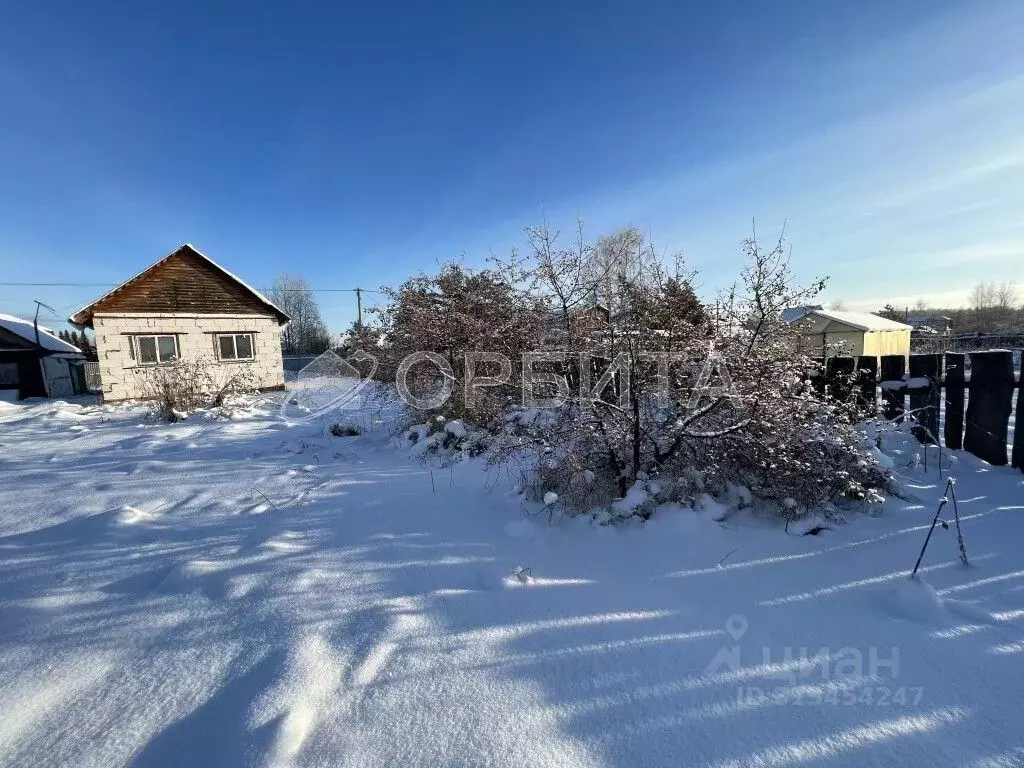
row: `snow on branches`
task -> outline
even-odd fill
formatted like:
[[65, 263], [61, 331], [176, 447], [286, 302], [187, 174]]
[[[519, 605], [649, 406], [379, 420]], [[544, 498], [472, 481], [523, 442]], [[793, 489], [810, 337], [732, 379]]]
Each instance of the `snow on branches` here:
[[487, 433], [492, 462], [525, 461], [531, 467], [526, 485], [537, 501], [580, 512], [599, 506], [623, 516], [649, 516], [655, 501], [694, 499], [740, 486], [763, 498], [807, 508], [841, 499], [873, 499], [888, 482], [888, 472], [855, 424], [859, 415], [853, 398], [826, 397], [810, 383], [818, 365], [804, 353], [800, 328], [783, 322], [782, 309], [806, 303], [823, 288], [824, 280], [803, 287], [794, 280], [782, 238], [766, 249], [753, 236], [742, 243], [745, 264], [734, 284], [711, 301], [702, 301], [693, 290], [693, 277], [681, 259], [660, 254], [641, 232], [631, 229], [589, 243], [580, 227], [565, 247], [558, 232], [542, 225], [526, 231], [529, 248], [478, 272], [458, 264], [445, 265], [435, 276], [416, 276], [388, 293], [391, 303], [378, 311], [374, 353], [385, 358], [380, 369], [411, 405], [411, 420], [459, 419]]

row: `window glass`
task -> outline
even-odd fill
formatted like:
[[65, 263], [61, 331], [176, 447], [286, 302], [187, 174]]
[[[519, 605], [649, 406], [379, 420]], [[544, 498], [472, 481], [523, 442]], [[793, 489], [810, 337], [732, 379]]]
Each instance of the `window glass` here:
[[232, 360], [236, 359], [234, 347], [234, 337], [230, 336], [218, 336], [220, 359], [225, 360]]
[[253, 357], [252, 350], [252, 337], [248, 334], [235, 336], [237, 356], [240, 359], [249, 359]]
[[166, 362], [174, 360], [177, 356], [176, 341], [174, 336], [159, 336], [157, 338], [160, 362]]
[[6, 363], [0, 363], [0, 388], [10, 388], [17, 387], [19, 383], [19, 375], [17, 363]]
[[158, 362], [157, 355], [156, 339], [153, 337], [141, 337], [137, 339], [137, 343], [140, 363], [154, 363]]

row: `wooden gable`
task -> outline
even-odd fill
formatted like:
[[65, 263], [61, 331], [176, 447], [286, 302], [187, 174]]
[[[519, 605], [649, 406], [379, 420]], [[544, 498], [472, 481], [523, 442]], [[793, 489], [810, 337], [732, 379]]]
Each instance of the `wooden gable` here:
[[287, 315], [252, 289], [190, 246], [185, 245], [71, 317], [71, 321], [80, 325], [91, 325], [94, 313], [182, 313], [274, 316], [281, 324], [288, 321]]

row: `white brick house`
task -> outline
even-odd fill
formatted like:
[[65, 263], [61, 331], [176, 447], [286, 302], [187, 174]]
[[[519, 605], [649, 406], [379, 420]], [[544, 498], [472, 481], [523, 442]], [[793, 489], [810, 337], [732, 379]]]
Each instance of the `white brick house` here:
[[203, 361], [214, 380], [226, 380], [245, 365], [254, 384], [262, 390], [283, 389], [284, 379], [280, 334], [289, 317], [268, 299], [187, 243], [70, 317], [73, 324], [94, 329], [104, 401], [113, 401], [145, 397], [144, 381], [152, 369], [179, 361]]

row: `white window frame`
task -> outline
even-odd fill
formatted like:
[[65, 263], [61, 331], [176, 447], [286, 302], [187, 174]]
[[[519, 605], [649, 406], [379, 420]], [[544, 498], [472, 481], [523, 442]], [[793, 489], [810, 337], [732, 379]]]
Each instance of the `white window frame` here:
[[[251, 332], [237, 332], [233, 333], [221, 333], [215, 334], [215, 347], [218, 360], [222, 362], [247, 362], [255, 359], [255, 334]], [[237, 353], [237, 338], [242, 336], [249, 337], [250, 356], [245, 357], [239, 357]], [[232, 349], [235, 354], [235, 357], [223, 357], [221, 350], [221, 339], [229, 337], [232, 341]]]
[[[135, 334], [130, 337], [136, 365], [143, 366], [154, 366], [171, 364], [180, 360], [180, 351], [177, 334], [168, 333], [158, 333], [154, 334]], [[139, 344], [139, 340], [148, 338], [153, 338], [154, 342], [157, 360], [152, 362], [143, 361], [141, 357], [141, 350]], [[173, 357], [165, 360], [160, 360], [160, 344], [158, 340], [162, 338], [172, 338], [174, 345], [174, 353]]]

